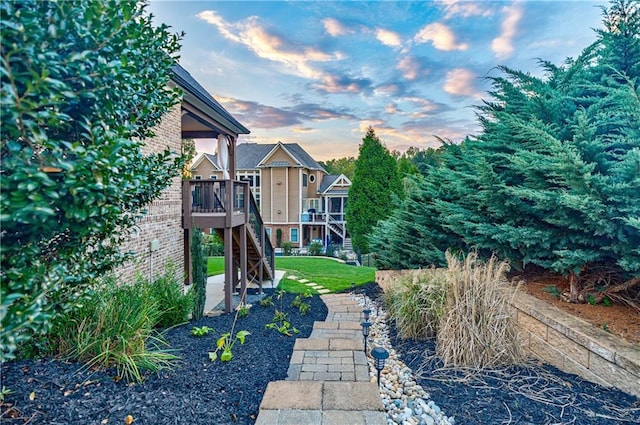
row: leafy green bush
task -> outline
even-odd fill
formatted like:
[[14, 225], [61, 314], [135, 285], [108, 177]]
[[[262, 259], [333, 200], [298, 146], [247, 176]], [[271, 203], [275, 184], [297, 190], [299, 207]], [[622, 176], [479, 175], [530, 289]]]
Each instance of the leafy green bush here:
[[[174, 326], [188, 321], [188, 315], [192, 312], [194, 301], [194, 293], [191, 291], [185, 295], [182, 283], [177, 279], [178, 273], [175, 264], [169, 263], [166, 268], [164, 273], [153, 282], [147, 285], [148, 291], [148, 295], [157, 305], [160, 313], [154, 326], [164, 328]], [[144, 285], [141, 281], [139, 286], [143, 287]]]
[[224, 256], [224, 243], [217, 234], [204, 234], [202, 242], [206, 256]]
[[0, 127], [1, 139], [0, 220], [2, 249], [0, 253], [0, 361], [13, 358], [18, 344], [47, 331], [56, 314], [62, 314], [89, 283], [126, 259], [119, 249], [148, 204], [159, 196], [180, 172], [185, 158], [169, 151], [146, 155], [142, 149], [146, 139], [169, 110], [181, 100], [180, 90], [168, 84], [179, 49], [179, 35], [171, 35], [167, 26], [154, 23], [143, 2], [111, 1], [0, 1], [0, 18], [2, 22], [1, 98]]
[[58, 353], [70, 359], [85, 362], [87, 368], [96, 367], [104, 368], [116, 367], [118, 377], [130, 381], [143, 381], [142, 370], [157, 371], [171, 366], [176, 357], [167, 350], [165, 341], [153, 328], [159, 321], [162, 314], [155, 299], [149, 296], [147, 284], [137, 283], [133, 285], [103, 285], [95, 290], [90, 299], [83, 307], [60, 317], [55, 323], [51, 333], [52, 341]]
[[196, 337], [202, 337], [214, 331], [214, 329], [207, 326], [203, 326], [199, 327], [195, 326], [191, 329], [191, 334]]
[[323, 246], [322, 245], [319, 241], [314, 241], [309, 245], [308, 250], [309, 255], [314, 256], [318, 256], [321, 254]]
[[282, 245], [283, 253], [285, 256], [289, 256], [292, 254], [292, 250], [293, 248], [291, 243], [289, 242], [283, 242]]
[[269, 307], [274, 305], [273, 298], [273, 296], [269, 296], [262, 298], [259, 302], [259, 304], [263, 307]]
[[400, 337], [404, 339], [420, 339], [435, 336], [446, 304], [447, 284], [446, 270], [440, 269], [427, 269], [402, 277], [396, 284], [389, 287], [383, 298], [384, 304], [391, 317], [395, 322]]

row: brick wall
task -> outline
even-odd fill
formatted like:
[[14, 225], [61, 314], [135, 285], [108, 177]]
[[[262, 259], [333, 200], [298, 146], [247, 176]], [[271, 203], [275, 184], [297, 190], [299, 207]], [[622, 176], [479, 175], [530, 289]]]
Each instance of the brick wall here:
[[[182, 202], [181, 177], [177, 176], [172, 180], [172, 184], [162, 192], [162, 195], [147, 207], [148, 212], [139, 222], [137, 227], [132, 234], [128, 243], [122, 246], [122, 251], [136, 251], [135, 259], [115, 270], [120, 282], [132, 281], [138, 271], [148, 278], [151, 271], [154, 278], [164, 272], [165, 265], [171, 261], [177, 266], [177, 276], [182, 282], [184, 271], [184, 232], [182, 228]], [[176, 105], [165, 117], [159, 126], [155, 129], [156, 137], [147, 140], [143, 149], [144, 154], [163, 151], [167, 147], [173, 151], [179, 153], [181, 149], [181, 116], [180, 105]], [[150, 242], [157, 239], [159, 243], [159, 250], [150, 252]]]

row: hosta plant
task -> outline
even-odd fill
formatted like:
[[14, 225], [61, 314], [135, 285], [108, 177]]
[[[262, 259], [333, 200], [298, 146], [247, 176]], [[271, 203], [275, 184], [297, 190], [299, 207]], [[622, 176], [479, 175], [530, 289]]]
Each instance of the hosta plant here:
[[[222, 362], [226, 362], [230, 361], [233, 357], [232, 349], [236, 342], [240, 341], [240, 344], [244, 344], [246, 336], [250, 335], [249, 331], [244, 330], [238, 332], [234, 335], [232, 332], [224, 333], [217, 341], [216, 346], [216, 350], [213, 352], [209, 352], [209, 357], [212, 362], [218, 359], [218, 356]], [[221, 351], [220, 357], [218, 355], [219, 351]]]
[[203, 326], [199, 327], [195, 326], [191, 329], [191, 334], [194, 336], [198, 337], [202, 337], [214, 331], [214, 329], [207, 326]]

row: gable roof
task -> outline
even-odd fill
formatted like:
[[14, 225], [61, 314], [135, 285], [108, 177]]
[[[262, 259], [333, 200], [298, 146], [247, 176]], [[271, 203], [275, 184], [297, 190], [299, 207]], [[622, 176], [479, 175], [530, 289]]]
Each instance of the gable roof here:
[[348, 189], [343, 186], [351, 186], [352, 182], [343, 174], [339, 175], [325, 175], [322, 180], [318, 192], [321, 194], [327, 194], [327, 193], [344, 195], [348, 193]]
[[198, 157], [194, 162], [190, 169], [190, 171], [195, 171], [196, 169], [200, 164], [203, 160], [207, 160], [211, 163], [215, 170], [220, 170], [220, 168], [217, 163], [216, 156], [211, 154], [205, 153], [204, 153]]
[[198, 100], [201, 108], [208, 109], [208, 111], [203, 111], [216, 119], [229, 130], [236, 134], [248, 134], [251, 132], [238, 121], [203, 88], [191, 75], [186, 69], [176, 63], [171, 69], [172, 76], [171, 79], [180, 87], [185, 91], [185, 100], [188, 101]]
[[321, 193], [325, 192], [337, 179], [340, 176], [336, 175], [325, 175], [322, 180], [320, 186], [318, 190]]
[[[260, 164], [279, 146], [282, 146], [292, 157], [299, 164], [289, 164], [282, 161], [275, 161], [267, 166], [294, 166], [296, 165], [313, 170], [320, 170], [325, 172], [324, 168], [307, 153], [301, 146], [296, 143], [290, 143], [286, 144], [280, 142], [276, 144], [240, 143], [236, 145], [236, 170], [247, 170], [261, 168], [266, 166]], [[217, 155], [206, 154], [214, 164], [217, 164]]]

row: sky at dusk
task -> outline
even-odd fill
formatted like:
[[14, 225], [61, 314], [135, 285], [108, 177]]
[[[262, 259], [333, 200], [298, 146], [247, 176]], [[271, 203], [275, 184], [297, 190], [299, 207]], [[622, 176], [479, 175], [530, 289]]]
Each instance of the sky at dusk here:
[[[365, 2], [361, 1], [178, 1], [152, 0], [148, 10], [154, 14], [156, 23], [166, 23], [176, 32], [184, 31], [180, 63], [233, 115], [252, 132], [241, 136], [237, 142], [277, 143], [298, 143], [318, 161], [355, 155], [368, 126], [372, 126], [381, 140], [389, 149], [403, 151], [411, 145], [420, 149], [439, 146], [438, 136], [456, 141], [479, 132], [474, 106], [489, 98], [486, 77], [499, 75], [496, 66], [503, 65], [540, 76], [539, 58], [560, 64], [568, 57], [575, 57], [597, 37], [592, 29], [601, 27], [601, 5], [608, 5], [603, 1], [464, 1], [448, 0], [424, 2], [396, 1]], [[214, 153], [215, 142], [197, 144], [198, 152]]]

